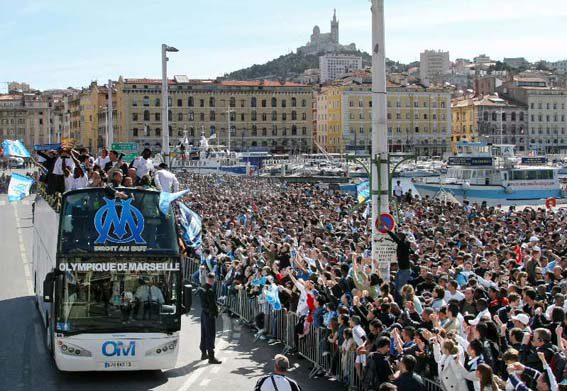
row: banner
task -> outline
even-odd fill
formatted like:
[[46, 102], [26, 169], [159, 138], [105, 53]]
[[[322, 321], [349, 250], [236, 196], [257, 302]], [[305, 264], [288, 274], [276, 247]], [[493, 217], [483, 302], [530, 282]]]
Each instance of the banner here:
[[358, 202], [361, 203], [368, 199], [370, 195], [369, 185], [369, 181], [365, 181], [357, 185], [357, 194]]
[[57, 151], [57, 150], [61, 149], [61, 148], [60, 144], [56, 143], [52, 144], [35, 144], [33, 149], [36, 151], [46, 151], [53, 150]]
[[161, 212], [165, 215], [167, 215], [168, 214], [171, 202], [175, 201], [176, 199], [191, 191], [188, 189], [175, 193], [163, 192], [160, 193], [159, 204], [159, 208]]
[[272, 284], [265, 286], [264, 290], [265, 298], [266, 296], [266, 301], [272, 306], [274, 310], [280, 310], [283, 308], [282, 307], [279, 296], [279, 290], [277, 285], [272, 283]]
[[27, 158], [31, 158], [30, 152], [26, 148], [22, 142], [18, 140], [5, 140], [2, 144], [3, 149], [5, 157], [12, 156]]
[[190, 209], [183, 203], [179, 202], [180, 218], [180, 223], [183, 231], [182, 238], [185, 243], [188, 247], [197, 248], [201, 246], [201, 242], [202, 222], [201, 218], [195, 212]]
[[32, 178], [15, 173], [13, 173], [9, 184], [8, 191], [8, 201], [13, 202], [21, 200], [30, 194], [30, 191], [33, 180]]

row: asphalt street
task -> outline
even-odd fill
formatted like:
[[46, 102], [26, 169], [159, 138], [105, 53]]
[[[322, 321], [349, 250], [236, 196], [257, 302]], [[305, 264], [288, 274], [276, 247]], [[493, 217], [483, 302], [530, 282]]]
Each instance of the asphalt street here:
[[[45, 332], [34, 301], [31, 271], [32, 241], [31, 197], [19, 203], [8, 204], [6, 194], [0, 196], [0, 390], [13, 391], [26, 390], [148, 390], [171, 391], [208, 390], [252, 390], [259, 376], [272, 371], [273, 356], [283, 350], [281, 345], [269, 345], [264, 341], [255, 342], [252, 332], [224, 313], [217, 321], [217, 356], [224, 362], [220, 365], [210, 365], [205, 361], [201, 361], [199, 348], [200, 332], [198, 300], [195, 308], [190, 315], [183, 318], [180, 342], [180, 350], [176, 367], [166, 371], [63, 373], [59, 372], [45, 347]], [[346, 388], [326, 379], [308, 379], [310, 367], [308, 362], [292, 356], [290, 376], [298, 381], [304, 390], [345, 390]]]

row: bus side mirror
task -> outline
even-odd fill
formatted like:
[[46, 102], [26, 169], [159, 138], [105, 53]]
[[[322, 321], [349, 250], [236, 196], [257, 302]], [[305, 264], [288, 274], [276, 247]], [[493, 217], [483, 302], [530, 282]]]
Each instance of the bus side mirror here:
[[47, 303], [51, 303], [53, 301], [53, 297], [52, 297], [54, 289], [54, 272], [51, 272], [47, 274], [43, 283], [43, 301]]
[[186, 315], [190, 312], [192, 304], [192, 288], [193, 288], [191, 284], [187, 283], [183, 285], [183, 305], [185, 313]]

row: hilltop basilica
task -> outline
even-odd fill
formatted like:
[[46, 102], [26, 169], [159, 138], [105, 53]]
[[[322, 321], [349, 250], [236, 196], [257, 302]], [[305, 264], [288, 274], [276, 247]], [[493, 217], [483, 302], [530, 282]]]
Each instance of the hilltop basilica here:
[[334, 10], [333, 18], [331, 21], [331, 33], [321, 33], [319, 26], [315, 26], [309, 42], [304, 46], [297, 49], [297, 52], [303, 54], [317, 54], [321, 52], [333, 52], [342, 50], [355, 51], [357, 46], [353, 43], [346, 45], [341, 45], [339, 42], [339, 23], [336, 17], [336, 10]]

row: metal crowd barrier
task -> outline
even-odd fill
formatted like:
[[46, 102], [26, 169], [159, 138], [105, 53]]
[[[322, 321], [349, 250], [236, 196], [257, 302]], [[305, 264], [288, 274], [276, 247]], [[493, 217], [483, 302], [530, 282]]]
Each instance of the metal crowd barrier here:
[[[217, 281], [215, 286], [218, 303], [247, 324], [253, 324], [259, 314], [264, 314], [263, 330], [258, 330], [264, 335], [283, 344], [282, 355], [295, 351], [312, 364], [313, 368], [309, 374], [310, 378], [320, 374], [324, 374], [334, 377], [352, 390], [361, 390], [362, 381], [357, 372], [355, 365], [356, 352], [342, 352], [340, 346], [328, 342], [329, 333], [327, 329], [310, 327], [304, 336], [296, 336], [296, 326], [299, 321], [298, 315], [284, 309], [280, 311], [273, 311], [269, 304], [258, 297], [250, 297], [245, 290], [228, 291], [221, 281]], [[198, 261], [186, 259], [184, 271], [184, 279], [194, 281], [194, 277], [200, 269]], [[427, 391], [444, 391], [440, 383], [429, 379], [423, 378]]]

